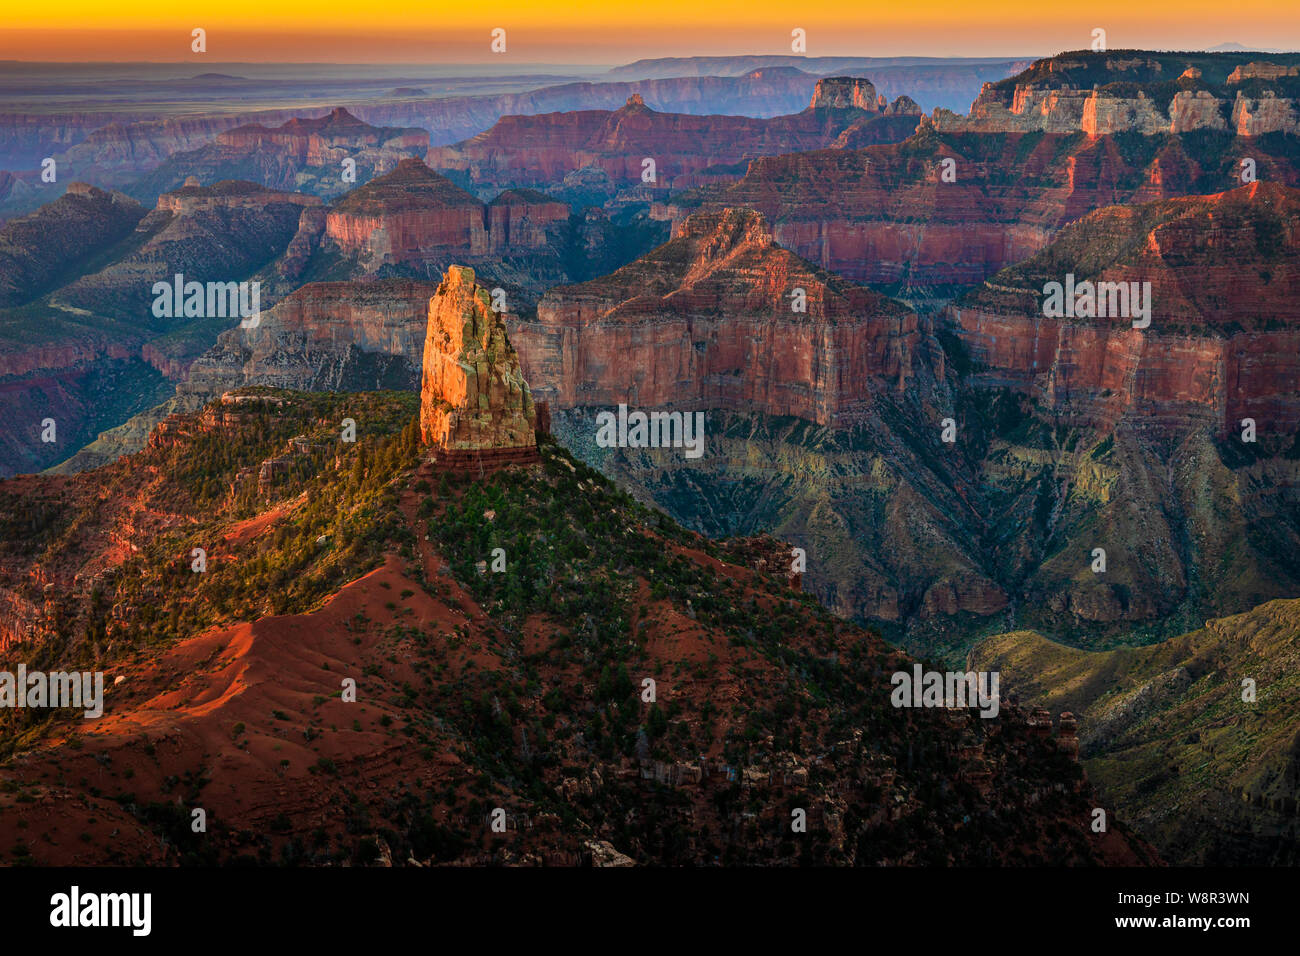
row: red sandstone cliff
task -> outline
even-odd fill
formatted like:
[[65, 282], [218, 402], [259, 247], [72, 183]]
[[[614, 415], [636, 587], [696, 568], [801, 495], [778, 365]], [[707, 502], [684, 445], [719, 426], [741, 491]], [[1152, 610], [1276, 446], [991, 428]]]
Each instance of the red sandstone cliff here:
[[[1154, 421], [1207, 420], [1223, 431], [1239, 430], [1241, 418], [1251, 417], [1272, 432], [1290, 434], [1300, 425], [1300, 190], [1259, 182], [1221, 194], [1100, 210], [1063, 231], [1045, 252], [996, 276], [947, 310], [947, 318], [988, 381], [1030, 391], [1056, 410], [1082, 422], [1111, 427], [1122, 417]], [[1151, 282], [1151, 326], [1138, 330], [1126, 318], [1046, 318], [1043, 313], [1043, 285], [1052, 281], [1063, 282], [1069, 272], [1080, 282]]]
[[375, 262], [397, 262], [419, 259], [428, 249], [445, 247], [481, 255], [487, 248], [483, 206], [477, 199], [430, 170], [417, 160], [409, 159], [401, 162], [392, 173], [375, 179], [351, 192], [330, 209], [325, 222], [325, 236], [346, 252], [356, 252]]
[[[513, 332], [528, 378], [539, 395], [560, 407], [619, 404], [751, 410], [801, 417], [824, 424], [848, 424], [865, 414], [872, 401], [867, 383], [877, 380], [901, 391], [911, 375], [919, 336], [915, 316], [903, 306], [819, 270], [774, 243], [761, 216], [746, 208], [696, 214], [680, 225], [669, 242], [609, 276], [583, 284], [551, 290], [540, 303], [536, 320], [518, 320]], [[794, 296], [802, 289], [807, 312], [794, 311]]]
[[322, 240], [359, 259], [366, 269], [373, 270], [385, 265], [440, 266], [448, 258], [473, 259], [491, 254], [546, 249], [549, 227], [568, 220], [569, 207], [533, 190], [508, 190], [488, 206], [414, 159], [405, 159], [389, 174], [375, 179], [348, 194], [332, 206], [326, 214]]
[[489, 252], [493, 253], [512, 250], [545, 248], [548, 243], [548, 229], [554, 224], [567, 222], [570, 212], [569, 206], [535, 190], [523, 189], [510, 189], [499, 194], [488, 206], [488, 232]]
[[913, 296], [975, 283], [1040, 251], [1059, 228], [1102, 206], [1198, 193], [1207, 179], [1229, 188], [1240, 183], [1238, 159], [1249, 156], [1257, 163], [1258, 178], [1300, 186], [1300, 174], [1281, 146], [1237, 139], [1225, 152], [1173, 137], [1122, 144], [1109, 135], [1090, 139], [1064, 134], [940, 133], [927, 121], [914, 137], [901, 144], [871, 146], [858, 150], [824, 150], [754, 159], [740, 182], [681, 198], [660, 213], [678, 221], [696, 209], [746, 205], [764, 213], [778, 242], [811, 262], [845, 276]]

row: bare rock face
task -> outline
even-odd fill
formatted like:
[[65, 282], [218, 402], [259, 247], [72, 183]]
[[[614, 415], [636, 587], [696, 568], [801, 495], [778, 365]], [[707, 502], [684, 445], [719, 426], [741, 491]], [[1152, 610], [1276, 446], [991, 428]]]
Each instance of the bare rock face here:
[[629, 402], [642, 405], [761, 410], [771, 414], [797, 416], [822, 424], [848, 425], [870, 414], [874, 402], [868, 385], [901, 392], [913, 375], [919, 338], [916, 316], [899, 304], [822, 271], [775, 244], [762, 215], [748, 208], [703, 211], [679, 224], [672, 240], [609, 276], [578, 285], [551, 289], [539, 304], [537, 319], [512, 324], [530, 378], [557, 408]]
[[[661, 207], [661, 215], [677, 223], [697, 210], [744, 205], [763, 212], [779, 244], [820, 267], [912, 301], [947, 297], [1041, 251], [1062, 227], [1101, 207], [1204, 193], [1203, 182], [1214, 181], [1226, 155], [1232, 158], [1231, 174], [1220, 179], [1226, 189], [1238, 184], [1239, 160], [1250, 157], [1259, 167], [1258, 179], [1300, 186], [1300, 168], [1282, 151], [1269, 151], [1276, 138], [1239, 137], [1228, 146], [1205, 147], [1200, 137], [1150, 137], [1125, 144], [1105, 132], [1089, 139], [1075, 132], [1021, 133], [980, 132], [944, 133], [923, 117], [921, 127], [906, 143], [865, 145], [847, 135], [838, 144], [845, 148], [755, 158], [741, 180], [709, 192], [675, 198]], [[1243, 98], [1231, 120], [1235, 129], [1257, 132], [1269, 127], [1264, 114], [1289, 108], [1281, 98]], [[1125, 124], [1103, 110], [1091, 114], [1098, 128], [1114, 132]], [[1192, 95], [1179, 101], [1180, 116], [1190, 117], [1202, 102]], [[874, 124], [900, 121], [903, 117], [881, 117]]]
[[865, 78], [851, 77], [827, 77], [817, 82], [811, 104], [812, 108], [834, 108], [838, 109], [857, 108], [875, 113], [878, 109], [878, 94], [873, 84]]
[[524, 249], [541, 249], [547, 246], [549, 229], [552, 225], [567, 222], [570, 212], [569, 205], [554, 200], [542, 193], [527, 189], [513, 189], [502, 192], [488, 206], [488, 236], [490, 251], [494, 253]]
[[[1258, 182], [1221, 194], [1099, 210], [1062, 232], [1051, 250], [997, 276], [947, 310], [948, 320], [988, 383], [1026, 390], [1069, 420], [1110, 428], [1123, 419], [1167, 426], [1206, 420], [1222, 433], [1238, 430], [1243, 417], [1268, 423], [1273, 432], [1289, 433], [1300, 426], [1300, 269], [1300, 242], [1293, 225], [1300, 213], [1300, 191], [1272, 183]], [[1087, 277], [1097, 282], [1151, 283], [1151, 326], [1140, 331], [1126, 318], [1047, 318], [1041, 306], [1043, 285], [1075, 270], [1084, 279], [1082, 263], [1091, 263]]]
[[519, 462], [536, 460], [535, 409], [531, 393], [521, 371], [518, 356], [508, 340], [502, 314], [493, 310], [489, 291], [476, 283], [474, 270], [452, 265], [429, 304], [423, 364], [420, 423], [423, 442], [434, 450], [434, 460], [441, 465]]
[[471, 255], [483, 254], [488, 249], [482, 203], [443, 177], [435, 174], [416, 159], [403, 160], [392, 173], [373, 180], [350, 193], [331, 208], [326, 216], [325, 237], [345, 252], [356, 253], [374, 264], [419, 262], [428, 257], [432, 250], [443, 249]]
[[[1039, 61], [1018, 76], [985, 85], [967, 117], [939, 109], [933, 118], [940, 131], [1086, 133], [1093, 136], [1134, 131], [1149, 135], [1225, 129], [1236, 98], [1267, 99], [1274, 101], [1249, 124], [1239, 124], [1239, 134], [1253, 136], [1273, 132], [1295, 133], [1299, 122], [1300, 85], [1295, 78], [1300, 68], [1294, 63], [1240, 63], [1241, 54], [1164, 54], [1132, 58], [1116, 57], [1103, 52], [1074, 52]], [[1176, 92], [1168, 93], [1169, 80], [1176, 76]]]

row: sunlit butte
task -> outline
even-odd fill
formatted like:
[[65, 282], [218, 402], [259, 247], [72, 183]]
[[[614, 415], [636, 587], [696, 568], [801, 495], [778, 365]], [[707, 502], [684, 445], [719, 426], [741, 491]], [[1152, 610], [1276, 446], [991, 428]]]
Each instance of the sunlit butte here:
[[0, 59], [66, 61], [184, 61], [197, 58], [190, 51], [190, 31], [198, 26], [208, 31], [207, 59], [225, 62], [478, 62], [491, 60], [489, 34], [497, 26], [507, 30], [507, 58], [516, 62], [613, 64], [640, 57], [790, 53], [790, 31], [797, 26], [807, 32], [807, 55], [907, 55], [1024, 56], [1088, 47], [1093, 28], [1106, 29], [1110, 48], [1202, 49], [1229, 41], [1259, 48], [1300, 48], [1300, 18], [1273, 0], [1130, 3], [1112, 0], [1055, 10], [1035, 0], [989, 0], [976, 6], [964, 0], [927, 0], [891, 5], [778, 3], [773, 0], [726, 0], [710, 3], [669, 0], [647, 5], [592, 0], [560, 6], [515, 0], [479, 5], [417, 3], [407, 0], [369, 6], [341, 0], [287, 0], [273, 5], [253, 0], [186, 5], [183, 12], [171, 0], [142, 0], [110, 5], [76, 0], [58, 5], [10, 4], [0, 36]]

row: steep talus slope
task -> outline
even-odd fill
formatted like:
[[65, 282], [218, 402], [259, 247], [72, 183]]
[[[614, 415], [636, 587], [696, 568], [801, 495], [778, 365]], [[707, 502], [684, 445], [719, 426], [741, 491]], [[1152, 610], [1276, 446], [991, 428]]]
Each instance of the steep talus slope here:
[[1300, 857], [1297, 810], [1300, 793], [1300, 692], [1300, 601], [1279, 599], [1232, 617], [1207, 621], [1202, 629], [1151, 646], [1101, 652], [1082, 651], [1058, 645], [1032, 632], [1007, 633], [983, 641], [971, 652], [971, 667], [999, 669], [1005, 688], [1026, 702], [1078, 714], [1082, 757], [1091, 777], [1172, 863], [1294, 865]]
[[154, 282], [171, 282], [177, 272], [183, 274], [186, 282], [224, 282], [248, 280], [283, 254], [298, 230], [304, 208], [321, 205], [318, 198], [291, 192], [277, 192], [249, 182], [227, 181], [205, 186], [194, 181], [159, 197], [157, 207], [136, 226], [138, 246], [95, 273], [80, 278], [61, 289], [51, 298], [52, 304], [115, 317], [130, 317], [156, 329], [165, 328], [152, 308], [155, 302]]
[[[33, 214], [10, 222], [0, 232], [0, 413], [9, 426], [0, 435], [0, 475], [37, 470], [63, 457], [131, 410], [132, 395], [158, 396], [163, 389], [162, 377], [140, 353], [146, 337], [133, 324], [87, 314], [71, 314], [49, 308], [42, 298], [49, 290], [95, 268], [95, 263], [125, 245], [147, 210], [124, 195], [73, 182], [64, 196]], [[51, 435], [47, 425], [52, 419], [56, 427]]]
[[[251, 183], [225, 182], [210, 186], [188, 185], [160, 197], [156, 208], [147, 214], [125, 196], [74, 185], [66, 196], [44, 208], [29, 222], [41, 229], [40, 278], [27, 274], [27, 294], [46, 292], [37, 299], [0, 315], [1, 361], [10, 377], [0, 389], [0, 405], [16, 427], [0, 443], [0, 474], [40, 470], [68, 457], [103, 431], [162, 401], [171, 389], [166, 380], [181, 380], [191, 362], [241, 319], [223, 297], [221, 309], [208, 313], [206, 299], [196, 314], [161, 317], [156, 310], [155, 282], [173, 283], [179, 273], [186, 283], [264, 282], [258, 305], [269, 308], [275, 297], [275, 260], [283, 256], [297, 233], [304, 211], [320, 204], [316, 197], [270, 191]], [[55, 422], [54, 441], [48, 441], [47, 420]], [[60, 242], [76, 251], [64, 254]], [[87, 207], [99, 210], [88, 218]]]
[[[27, 862], [568, 863], [624, 857], [635, 863], [1150, 863], [1154, 855], [1120, 823], [1097, 835], [1089, 827], [1096, 798], [1068, 752], [1031, 731], [1024, 713], [1008, 703], [997, 717], [889, 706], [889, 672], [909, 664], [869, 632], [834, 619], [757, 556], [783, 550], [775, 541], [712, 543], [639, 506], [548, 441], [538, 464], [476, 479], [414, 475], [422, 457], [412, 395], [316, 395], [265, 390], [231, 394], [198, 415], [169, 419], [140, 454], [70, 478], [27, 477], [0, 486], [0, 578], [6, 593], [41, 609], [12, 653], [29, 665], [94, 666], [108, 674], [105, 715], [96, 721], [39, 711], [5, 710], [0, 826], [14, 859]], [[191, 571], [191, 548], [207, 544], [206, 571]], [[357, 421], [357, 442], [339, 441], [342, 418]], [[488, 826], [494, 807], [504, 811], [508, 829], [493, 835]], [[790, 831], [793, 809], [807, 811], [807, 834]], [[483, 568], [497, 546], [506, 554], [505, 570]], [[192, 809], [206, 810], [206, 833], [190, 828]], [[655, 702], [642, 701], [645, 677], [655, 680]]]
[[[942, 419], [952, 411], [944, 352], [909, 309], [809, 264], [774, 243], [759, 213], [741, 208], [699, 213], [681, 224], [672, 240], [609, 277], [548, 292], [534, 318], [521, 317], [510, 328], [536, 396], [551, 403], [555, 430], [576, 452], [699, 531], [726, 536], [773, 528], [807, 551], [809, 585], [839, 613], [893, 622], [953, 614], [993, 614], [1006, 607], [1006, 596], [979, 554], [987, 520], [972, 506], [978, 493], [966, 463], [939, 440]], [[638, 410], [706, 410], [707, 441], [700, 458], [687, 458], [681, 450], [599, 447], [595, 414], [622, 403]], [[805, 311], [794, 309], [795, 294], [802, 293]]]

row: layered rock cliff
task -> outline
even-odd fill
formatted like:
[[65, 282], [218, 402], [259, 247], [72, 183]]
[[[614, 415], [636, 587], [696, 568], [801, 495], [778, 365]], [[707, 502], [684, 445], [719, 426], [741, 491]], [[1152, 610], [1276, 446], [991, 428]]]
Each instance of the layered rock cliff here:
[[402, 161], [392, 173], [377, 178], [354, 190], [330, 208], [325, 225], [325, 237], [345, 252], [355, 252], [374, 262], [401, 262], [419, 258], [439, 247], [475, 254], [485, 253], [487, 244], [482, 203], [415, 159]]
[[[551, 406], [554, 430], [568, 446], [618, 478], [620, 483], [709, 534], [750, 534], [766, 527], [807, 551], [808, 586], [840, 613], [886, 621], [999, 612], [1008, 600], [977, 554], [983, 519], [968, 504], [977, 492], [938, 443], [938, 428], [946, 407], [943, 352], [909, 309], [806, 263], [774, 242], [760, 214], [738, 208], [700, 213], [682, 222], [669, 242], [603, 279], [550, 291], [539, 305], [536, 319], [522, 317], [511, 326], [525, 372], [537, 395]], [[623, 403], [644, 411], [704, 411], [708, 438], [696, 460], [675, 449], [608, 448], [598, 443], [595, 415]]]
[[754, 159], [740, 182], [677, 197], [662, 213], [677, 221], [697, 209], [744, 205], [760, 210], [771, 223], [775, 240], [815, 264], [917, 302], [946, 298], [1041, 250], [1059, 228], [1102, 206], [1219, 191], [1241, 184], [1245, 159], [1258, 179], [1300, 186], [1300, 168], [1285, 137], [1247, 139], [1230, 133], [1124, 137], [1058, 133], [941, 133], [928, 121], [905, 143], [852, 150], [825, 150]]
[[487, 225], [489, 252], [494, 253], [546, 248], [551, 242], [552, 231], [556, 225], [567, 223], [571, 207], [541, 192], [527, 189], [508, 189], [497, 195], [487, 207]]
[[1294, 134], [1300, 127], [1300, 80], [1294, 70], [1300, 58], [1293, 54], [1278, 55], [1259, 63], [1259, 53], [1219, 53], [1161, 54], [1144, 51], [1120, 50], [1103, 52], [1077, 51], [1039, 61], [1017, 76], [985, 86], [966, 117], [936, 109], [933, 120], [942, 131], [1021, 132], [1082, 132], [1093, 135], [1135, 132], [1150, 135], [1207, 130], [1231, 130], [1244, 137], [1276, 132]]
[[[742, 164], [731, 176], [743, 173], [743, 161], [759, 156], [828, 147], [847, 135], [856, 143], [899, 141], [914, 131], [921, 110], [908, 98], [899, 98], [891, 107], [866, 79], [843, 77], [818, 80], [810, 105], [800, 113], [764, 119], [745, 116], [708, 116], [660, 112], [649, 108], [640, 94], [633, 94], [622, 108], [612, 112], [583, 111], [504, 117], [490, 129], [462, 143], [429, 150], [429, 166], [462, 174], [474, 188], [484, 192], [519, 186], [553, 187], [570, 176], [575, 197], [606, 198], [622, 189], [642, 185], [646, 159], [654, 161], [654, 188], [671, 189], [694, 185], [702, 171]], [[606, 193], [578, 190], [578, 183], [601, 182]]]
[[436, 465], [459, 464], [471, 461], [493, 461], [513, 455], [527, 461], [536, 454], [536, 413], [529, 387], [521, 371], [519, 359], [507, 335], [502, 314], [493, 309], [489, 290], [477, 285], [473, 269], [452, 266], [428, 304], [428, 325], [424, 346], [420, 409], [420, 431], [423, 442], [431, 448]]
[[[535, 190], [508, 190], [486, 205], [416, 159], [405, 159], [388, 175], [378, 177], [349, 193], [327, 209], [319, 236], [304, 236], [301, 244], [306, 250], [322, 250], [327, 271], [322, 278], [348, 278], [378, 274], [437, 280], [452, 263], [468, 264], [492, 279], [493, 286], [509, 290], [513, 308], [536, 301], [542, 290], [566, 279], [566, 243], [572, 241], [574, 230], [569, 229], [569, 206]], [[305, 273], [317, 278], [308, 262]]]
[[[1040, 255], [991, 279], [937, 323], [873, 328], [870, 313], [854, 306], [853, 344], [838, 339], [846, 325], [825, 318], [810, 344], [797, 315], [769, 325], [790, 254], [756, 236], [717, 227], [747, 221], [738, 209], [687, 218], [681, 237], [605, 280], [551, 292], [515, 335], [530, 379], [557, 409], [555, 431], [583, 455], [687, 523], [716, 535], [773, 529], [807, 551], [809, 587], [843, 613], [906, 623], [897, 639], [932, 652], [960, 652], [973, 631], [999, 623], [1039, 626], [1075, 643], [1171, 633], [1205, 613], [1230, 613], [1300, 588], [1292, 555], [1300, 545], [1300, 503], [1296, 502], [1297, 354], [1295, 190], [1257, 182], [1224, 195], [1103, 210], [1068, 228]], [[592, 412], [618, 404], [710, 408], [709, 452], [701, 459], [598, 446]], [[1048, 320], [1041, 315], [1044, 283], [1074, 273], [1079, 281], [1152, 282], [1151, 323]], [[825, 374], [847, 355], [901, 360], [862, 362], [840, 380]], [[742, 327], [746, 349], [731, 351], [730, 326]], [[1253, 418], [1258, 440], [1242, 442], [1243, 418]], [[768, 363], [765, 347], [779, 339], [781, 363]]]
[[536, 321], [521, 320], [513, 327], [527, 375], [539, 394], [558, 406], [630, 404], [763, 411], [777, 415], [795, 415], [824, 424], [848, 425], [860, 420], [871, 407], [871, 392], [863, 383], [880, 379], [901, 392], [913, 374], [919, 338], [915, 316], [900, 305], [814, 268], [774, 243], [761, 215], [747, 208], [701, 213], [682, 222], [669, 242], [613, 274], [588, 283], [551, 290], [539, 303]]
[[[1291, 434], [1300, 426], [1300, 191], [1260, 181], [1222, 194], [1100, 210], [1064, 229], [1045, 252], [999, 274], [949, 308], [945, 316], [986, 382], [1025, 390], [1064, 421], [1110, 429], [1122, 419], [1154, 422], [1209, 421], [1219, 434], [1240, 430], [1241, 419], [1251, 417], [1273, 434]], [[1099, 286], [1108, 316], [1050, 316], [1045, 289], [1069, 276], [1087, 298]], [[1115, 305], [1137, 307], [1136, 289], [1150, 307], [1149, 327], [1134, 328], [1145, 319], [1113, 314]]]

